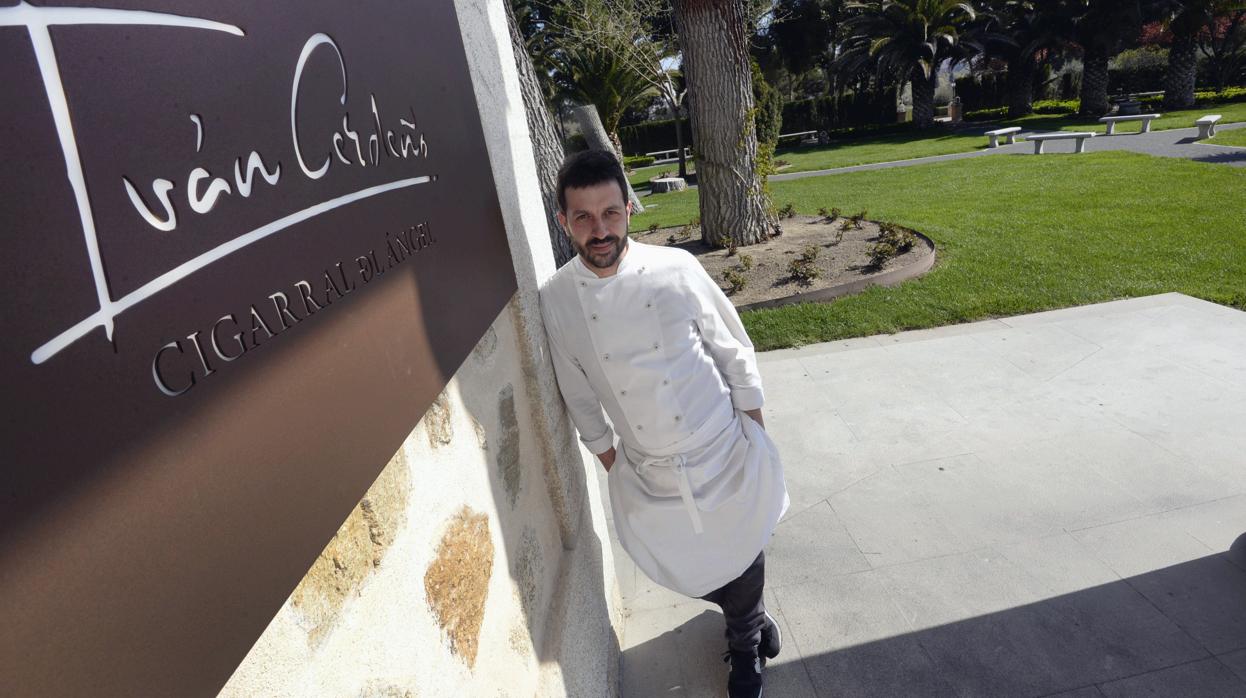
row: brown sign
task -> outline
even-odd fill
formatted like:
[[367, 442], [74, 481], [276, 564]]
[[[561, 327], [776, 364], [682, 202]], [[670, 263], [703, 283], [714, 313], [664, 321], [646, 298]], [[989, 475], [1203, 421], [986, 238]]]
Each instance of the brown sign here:
[[1, 0], [0, 57], [5, 76], [0, 107], [0, 265], [3, 269], [3, 475], [0, 487], [0, 693], [18, 695], [210, 695], [220, 688], [360, 497], [515, 291], [516, 285], [452, 1], [125, 0], [31, 4]]

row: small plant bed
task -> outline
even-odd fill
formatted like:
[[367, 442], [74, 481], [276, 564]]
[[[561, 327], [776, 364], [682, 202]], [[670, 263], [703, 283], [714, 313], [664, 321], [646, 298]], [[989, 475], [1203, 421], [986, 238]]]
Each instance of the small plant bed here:
[[648, 244], [679, 247], [694, 255], [737, 307], [744, 309], [828, 299], [863, 289], [875, 283], [893, 283], [908, 278], [902, 270], [915, 270], [912, 275], [929, 270], [935, 250], [928, 239], [898, 226], [868, 220], [866, 212], [827, 211], [820, 216], [788, 215], [782, 218], [783, 234], [760, 244], [734, 249], [712, 248], [702, 242], [699, 228], [693, 225], [676, 228], [653, 228], [632, 235], [634, 240]]

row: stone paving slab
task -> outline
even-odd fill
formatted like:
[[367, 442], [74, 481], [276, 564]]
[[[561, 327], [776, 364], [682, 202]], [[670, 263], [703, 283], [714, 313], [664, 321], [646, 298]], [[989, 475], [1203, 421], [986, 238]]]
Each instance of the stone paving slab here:
[[[925, 331], [851, 340], [762, 354], [768, 428], [783, 454], [793, 504], [769, 546], [767, 604], [785, 632], [784, 653], [767, 668], [767, 697], [888, 696], [1246, 696], [1246, 429], [1246, 313], [1177, 294], [1161, 295]], [[726, 674], [722, 620], [715, 606], [662, 589], [643, 576], [615, 547], [627, 615], [623, 639], [623, 696], [723, 696]]]

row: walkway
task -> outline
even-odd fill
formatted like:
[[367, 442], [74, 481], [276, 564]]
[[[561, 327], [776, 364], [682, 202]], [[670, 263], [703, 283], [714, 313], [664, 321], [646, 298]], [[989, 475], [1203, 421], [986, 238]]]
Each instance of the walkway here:
[[[1246, 313], [1176, 294], [1163, 295], [930, 330], [844, 341], [762, 354], [769, 428], [784, 454], [792, 505], [768, 550], [767, 604], [783, 626], [785, 649], [767, 670], [767, 697], [796, 698], [819, 696], [1246, 696], [1246, 439]], [[624, 697], [724, 695], [722, 620], [715, 607], [658, 588], [636, 571], [615, 544], [628, 618], [623, 639]]]

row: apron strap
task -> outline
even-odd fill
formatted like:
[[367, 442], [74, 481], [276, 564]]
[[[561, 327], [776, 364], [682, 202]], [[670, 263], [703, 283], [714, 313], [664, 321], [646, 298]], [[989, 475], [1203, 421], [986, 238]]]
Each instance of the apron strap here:
[[685, 458], [681, 455], [676, 455], [676, 469], [679, 476], [678, 481], [682, 500], [692, 521], [695, 534], [703, 534], [703, 528], [698, 508], [694, 499], [689, 478], [685, 467], [686, 463]]

